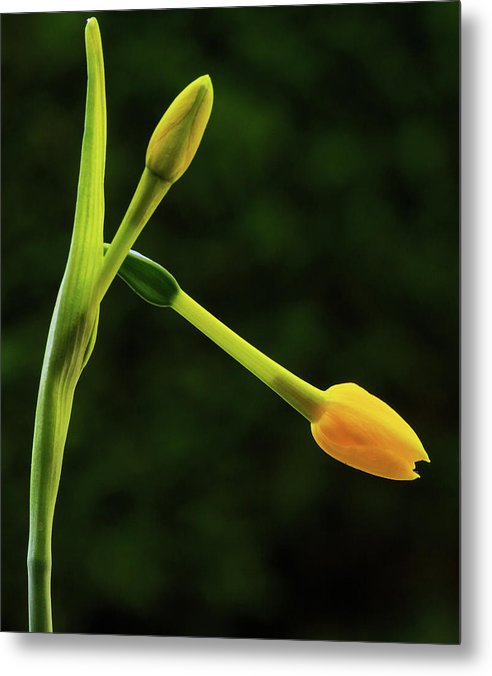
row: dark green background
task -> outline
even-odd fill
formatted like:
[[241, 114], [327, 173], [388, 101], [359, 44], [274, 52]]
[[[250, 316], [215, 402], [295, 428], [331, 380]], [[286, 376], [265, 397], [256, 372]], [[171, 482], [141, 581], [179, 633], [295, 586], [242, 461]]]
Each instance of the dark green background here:
[[[169, 268], [189, 293], [268, 355], [319, 387], [353, 380], [393, 405], [417, 431], [432, 459], [416, 482], [394, 482], [369, 476], [334, 461], [316, 446], [305, 420], [174, 313], [146, 305], [118, 279], [103, 302], [97, 347], [77, 389], [54, 525], [53, 607], [56, 631], [81, 632], [453, 643], [459, 641], [458, 282], [458, 178], [459, 3], [399, 4], [116, 12], [97, 12], [105, 53], [108, 107], [107, 209], [106, 238], [113, 236], [140, 176], [147, 142], [165, 107], [188, 82], [206, 72], [214, 79], [215, 101], [210, 123], [192, 167], [172, 189], [138, 241], [137, 248]], [[27, 630], [25, 561], [28, 531], [28, 481], [36, 393], [49, 321], [68, 252], [74, 210], [85, 97], [84, 23], [91, 12], [2, 16], [3, 424], [3, 630]]]

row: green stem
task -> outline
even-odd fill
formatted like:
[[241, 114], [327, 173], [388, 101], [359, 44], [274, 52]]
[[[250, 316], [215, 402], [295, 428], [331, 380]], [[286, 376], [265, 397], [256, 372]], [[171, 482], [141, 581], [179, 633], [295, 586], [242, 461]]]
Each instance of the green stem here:
[[98, 300], [101, 301], [135, 241], [142, 230], [169, 189], [172, 184], [161, 179], [146, 167], [144, 170], [134, 195], [121, 224], [104, 257], [102, 269], [98, 284]]
[[51, 633], [53, 630], [51, 604], [51, 555], [46, 555], [43, 557], [28, 557], [28, 586], [29, 608], [29, 632], [42, 632]]
[[30, 522], [28, 554], [29, 632], [52, 632], [51, 589], [51, 546], [54, 511], [62, 467], [63, 453], [69, 424], [76, 379], [72, 379], [68, 382], [58, 375], [47, 374], [41, 381], [36, 414], [31, 472]]
[[99, 276], [103, 261], [104, 179], [106, 144], [106, 109], [102, 45], [97, 21], [93, 17], [86, 24], [85, 37], [87, 57], [87, 88], [86, 109], [74, 225], [68, 260], [57, 298], [50, 326], [43, 363], [36, 410], [31, 468], [28, 561], [29, 629], [34, 632], [52, 632], [51, 593], [51, 542], [54, 513], [74, 392], [80, 373], [92, 346], [98, 307], [94, 299], [95, 291], [94, 285]]
[[320, 410], [325, 400], [324, 392], [297, 377], [254, 347], [230, 329], [201, 306], [181, 289], [173, 300], [172, 308], [273, 390], [295, 409], [311, 422], [317, 419]]

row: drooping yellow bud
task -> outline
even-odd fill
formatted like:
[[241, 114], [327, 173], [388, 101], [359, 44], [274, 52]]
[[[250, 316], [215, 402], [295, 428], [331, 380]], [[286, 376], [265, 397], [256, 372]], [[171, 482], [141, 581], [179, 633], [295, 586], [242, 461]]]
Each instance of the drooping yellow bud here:
[[345, 383], [332, 386], [326, 392], [326, 402], [321, 411], [320, 416], [311, 425], [313, 436], [320, 447], [329, 455], [347, 465], [377, 476], [397, 480], [412, 480], [420, 477], [414, 470], [416, 461], [431, 462], [415, 432], [391, 407], [375, 396], [353, 383]]
[[200, 143], [211, 113], [213, 101], [213, 89], [211, 80], [208, 74], [200, 77], [187, 86], [176, 98], [164, 114], [151, 137], [146, 154], [146, 167], [154, 174], [164, 181], [172, 184], [181, 177], [191, 163]]
[[313, 435], [317, 443], [327, 454], [352, 467], [380, 477], [399, 480], [412, 480], [419, 476], [414, 470], [416, 461], [431, 462], [415, 432], [390, 406], [353, 383], [335, 385], [324, 391], [302, 380], [255, 348], [211, 314], [183, 291], [170, 273], [153, 261], [133, 251], [122, 264], [119, 274], [137, 294], [150, 303], [162, 307], [171, 307], [273, 390], [310, 422]]

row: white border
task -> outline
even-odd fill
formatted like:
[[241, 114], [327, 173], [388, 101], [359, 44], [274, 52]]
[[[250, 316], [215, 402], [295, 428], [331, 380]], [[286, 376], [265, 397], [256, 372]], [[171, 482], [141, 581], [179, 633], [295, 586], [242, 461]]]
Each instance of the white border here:
[[[77, 0], [37, 0], [0, 0], [0, 11], [6, 13], [66, 11], [104, 10], [115, 10], [122, 9], [131, 10], [194, 7], [251, 6], [266, 5], [270, 6], [279, 5], [311, 5], [330, 4], [321, 0], [303, 0], [298, 2], [277, 0], [260, 0], [256, 1], [240, 0], [231, 0], [227, 2], [223, 0], [204, 0], [200, 1], [180, 0], [169, 1], [147, 0], [140, 2], [136, 0], [109, 0], [92, 2], [81, 2]], [[395, 0], [341, 0], [332, 4], [371, 4], [383, 2], [395, 2]], [[486, 5], [488, 0], [464, 0], [465, 5]]]
[[[488, 427], [492, 412], [490, 347], [492, 343], [490, 308], [492, 301], [492, 211], [489, 197], [492, 192], [491, 158], [492, 0], [463, 0], [462, 85], [462, 468], [463, 642], [461, 646], [370, 644], [139, 637], [0, 634], [0, 664], [5, 674], [30, 673], [71, 676], [103, 673], [106, 669], [123, 675], [139, 673], [178, 676], [195, 672], [207, 676], [263, 674], [289, 676], [327, 674], [365, 674], [377, 676], [415, 676], [416, 671], [448, 676], [458, 673], [486, 674], [492, 663], [492, 605], [490, 516], [492, 512], [492, 436]], [[91, 3], [46, 1], [0, 0], [0, 12], [161, 8], [170, 7], [201, 7], [292, 4], [323, 4], [318, 2], [219, 2], [99, 2]]]

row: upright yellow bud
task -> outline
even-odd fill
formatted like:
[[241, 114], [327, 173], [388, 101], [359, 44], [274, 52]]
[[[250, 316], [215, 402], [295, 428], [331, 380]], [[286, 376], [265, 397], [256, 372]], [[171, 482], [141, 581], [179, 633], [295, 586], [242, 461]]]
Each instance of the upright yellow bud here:
[[146, 154], [146, 167], [154, 174], [164, 181], [172, 184], [181, 177], [191, 163], [200, 143], [211, 113], [213, 101], [213, 89], [211, 80], [208, 74], [200, 77], [187, 86], [176, 98], [164, 114], [151, 137]]
[[317, 443], [325, 452], [343, 463], [355, 468], [380, 477], [399, 480], [411, 480], [420, 477], [414, 470], [416, 461], [431, 462], [418, 437], [411, 427], [388, 405], [362, 388], [352, 383], [345, 383], [330, 387], [326, 392], [326, 402], [322, 409], [321, 414], [311, 425], [313, 435]]

